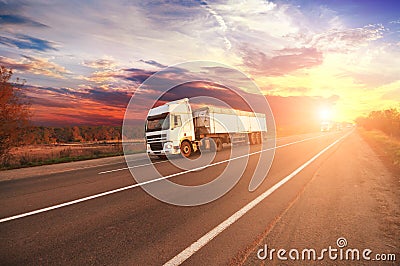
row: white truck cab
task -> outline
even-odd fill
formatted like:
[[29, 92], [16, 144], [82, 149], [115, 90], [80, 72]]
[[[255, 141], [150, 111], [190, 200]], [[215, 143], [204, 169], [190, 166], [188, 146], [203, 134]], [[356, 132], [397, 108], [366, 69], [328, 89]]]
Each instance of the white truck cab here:
[[189, 103], [189, 99], [185, 98], [180, 100], [169, 102], [161, 106], [155, 107], [149, 111], [146, 123], [146, 131], [147, 153], [153, 155], [164, 156], [170, 154], [181, 154], [181, 146], [182, 142], [186, 141], [190, 144], [195, 138], [193, 120], [191, 107]]

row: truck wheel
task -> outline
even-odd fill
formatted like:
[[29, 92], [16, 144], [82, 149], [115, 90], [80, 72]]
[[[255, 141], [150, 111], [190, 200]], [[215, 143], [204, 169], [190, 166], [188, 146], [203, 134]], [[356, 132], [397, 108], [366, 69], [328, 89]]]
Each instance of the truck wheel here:
[[181, 152], [182, 155], [187, 158], [188, 157], [191, 155], [192, 151], [192, 147], [190, 143], [191, 142], [185, 141], [184, 140], [181, 144], [180, 148]]
[[256, 133], [257, 140], [257, 144], [261, 144], [262, 142], [262, 137], [260, 132], [258, 133]]
[[210, 148], [212, 152], [216, 151], [218, 152], [222, 150], [223, 149], [223, 145], [221, 139], [219, 138], [212, 138], [213, 141], [211, 142], [211, 146]]
[[255, 133], [251, 133], [250, 136], [250, 145], [254, 145], [257, 144], [257, 138]]
[[215, 140], [216, 144], [216, 148], [217, 152], [221, 151], [223, 148], [223, 144], [220, 138], [218, 138]]

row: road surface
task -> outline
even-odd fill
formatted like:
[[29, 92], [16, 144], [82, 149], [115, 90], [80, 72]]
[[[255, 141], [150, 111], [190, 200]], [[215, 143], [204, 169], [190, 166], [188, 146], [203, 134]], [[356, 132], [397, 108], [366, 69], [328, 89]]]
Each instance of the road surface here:
[[[398, 265], [400, 244], [399, 178], [385, 168], [380, 159], [354, 130], [341, 132], [300, 135], [278, 139], [274, 162], [267, 177], [259, 188], [253, 192], [248, 192], [248, 186], [258, 158], [257, 154], [250, 156], [246, 170], [237, 185], [220, 199], [198, 207], [178, 207], [161, 202], [148, 195], [140, 186], [136, 186], [123, 158], [93, 165], [72, 168], [67, 164], [53, 167], [48, 175], [38, 168], [0, 172], [0, 185], [0, 234], [1, 240], [0, 263], [4, 265], [51, 264], [85, 265], [89, 264], [160, 265], [166, 263], [192, 265], [215, 265], [238, 264], [251, 265], [265, 263], [280, 265], [278, 258], [259, 260], [257, 252], [266, 245], [270, 248], [296, 249], [313, 248], [319, 251], [330, 246], [337, 247], [337, 239], [343, 237], [347, 242], [347, 247], [372, 250], [371, 258], [376, 254], [395, 254], [397, 262], [385, 262], [385, 265]], [[210, 181], [223, 171], [225, 164], [219, 164], [199, 171], [182, 174], [170, 179], [174, 182], [187, 185], [196, 185]], [[167, 161], [156, 160], [157, 169], [165, 175], [181, 172]], [[300, 264], [348, 265], [349, 261], [331, 260], [326, 256], [323, 261], [299, 261]], [[143, 155], [136, 155], [131, 158], [144, 171], [150, 165], [143, 165]], [[226, 160], [229, 155], [228, 149], [217, 154], [215, 161]], [[113, 190], [134, 185], [128, 189], [116, 191]], [[111, 192], [107, 196], [98, 193]]]

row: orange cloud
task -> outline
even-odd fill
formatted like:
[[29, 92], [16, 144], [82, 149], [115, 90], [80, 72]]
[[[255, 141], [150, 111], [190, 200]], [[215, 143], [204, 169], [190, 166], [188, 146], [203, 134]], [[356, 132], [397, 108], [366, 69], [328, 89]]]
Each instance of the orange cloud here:
[[256, 74], [272, 76], [277, 76], [284, 75], [299, 69], [309, 68], [320, 65], [323, 61], [323, 56], [321, 52], [314, 48], [287, 48], [275, 51], [273, 56], [268, 56], [261, 51], [260, 51], [247, 47], [242, 49], [243, 59], [244, 65], [249, 68], [252, 73]]
[[65, 75], [72, 73], [63, 67], [44, 58], [39, 58], [31, 56], [22, 56], [22, 60], [18, 61], [7, 57], [0, 56], [0, 64], [13, 69], [21, 71], [33, 73], [38, 75], [42, 75], [51, 77], [65, 79]]

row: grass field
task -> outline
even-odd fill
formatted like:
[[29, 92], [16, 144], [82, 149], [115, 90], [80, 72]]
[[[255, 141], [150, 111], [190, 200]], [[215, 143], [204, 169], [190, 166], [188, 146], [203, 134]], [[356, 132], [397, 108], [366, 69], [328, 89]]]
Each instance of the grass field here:
[[398, 174], [400, 174], [400, 139], [393, 137], [389, 136], [382, 132], [377, 130], [370, 130], [368, 131], [362, 128], [357, 129], [361, 135], [379, 155], [381, 155], [387, 165]]
[[[12, 149], [10, 154], [10, 158], [6, 164], [1, 166], [0, 169], [4, 170], [9, 169], [42, 165], [75, 161], [92, 159], [113, 156], [123, 155], [123, 151], [121, 143], [77, 143], [75, 144], [40, 145], [31, 145], [19, 147]], [[145, 151], [145, 146], [144, 142], [137, 142], [130, 145], [130, 153], [136, 153]]]

